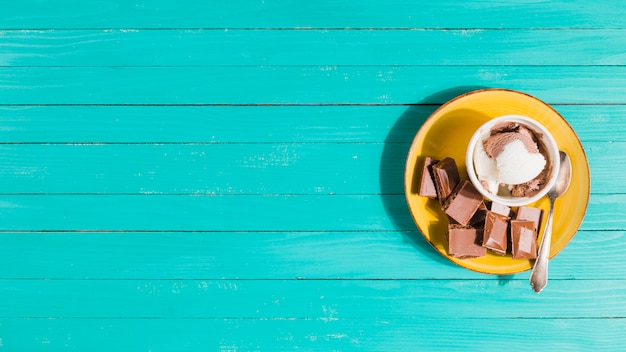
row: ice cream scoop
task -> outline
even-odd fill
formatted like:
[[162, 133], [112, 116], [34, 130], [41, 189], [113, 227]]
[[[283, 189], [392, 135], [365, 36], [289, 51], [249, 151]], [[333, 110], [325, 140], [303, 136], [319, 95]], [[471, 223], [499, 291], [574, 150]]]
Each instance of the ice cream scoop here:
[[540, 174], [546, 164], [546, 159], [540, 152], [533, 153], [529, 151], [520, 140], [514, 140], [506, 145], [501, 153], [495, 159], [496, 167], [498, 171], [497, 180], [499, 183], [515, 185], [524, 183], [532, 180]]
[[473, 184], [486, 198], [500, 202], [509, 206], [517, 206], [531, 203], [543, 196], [552, 185], [558, 169], [558, 149], [553, 138], [547, 129], [536, 121], [528, 117], [519, 115], [506, 115], [488, 121], [475, 132], [468, 146], [466, 157], [468, 175]]
[[[510, 187], [509, 192], [514, 187], [531, 181], [539, 176], [546, 166], [546, 159], [542, 152], [546, 148], [540, 148], [534, 134], [526, 127], [517, 123], [511, 123], [500, 126], [494, 126], [490, 131], [489, 135], [484, 138], [481, 143], [477, 143], [474, 152], [474, 167], [479, 179], [488, 189], [492, 194], [498, 194], [501, 184]], [[544, 181], [539, 179], [539, 183]]]

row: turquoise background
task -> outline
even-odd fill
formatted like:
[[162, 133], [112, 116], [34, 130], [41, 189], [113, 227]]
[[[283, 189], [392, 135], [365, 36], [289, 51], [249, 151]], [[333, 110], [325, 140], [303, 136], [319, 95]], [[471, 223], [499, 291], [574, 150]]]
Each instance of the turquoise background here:
[[[313, 1], [260, 0], [256, 1], [46, 1], [27, 0], [0, 3], [0, 351], [292, 351], [537, 350], [626, 350], [626, 25], [626, 8], [620, 1]], [[418, 232], [407, 209], [403, 191], [403, 169], [410, 142], [426, 117], [444, 102], [460, 94], [486, 86], [521, 90], [549, 103], [575, 128], [589, 160], [592, 192], [586, 217], [574, 239], [550, 264], [550, 283], [539, 296], [529, 288], [529, 272], [506, 276], [483, 275], [455, 266], [436, 253]]]

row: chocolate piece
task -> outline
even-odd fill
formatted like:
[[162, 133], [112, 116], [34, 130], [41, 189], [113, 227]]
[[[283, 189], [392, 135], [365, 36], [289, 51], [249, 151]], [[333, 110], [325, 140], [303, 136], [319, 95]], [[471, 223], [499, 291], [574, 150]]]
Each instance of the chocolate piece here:
[[506, 217], [510, 217], [511, 213], [511, 208], [502, 204], [496, 202], [492, 202], [490, 207], [490, 211], [504, 216]]
[[477, 226], [483, 224], [488, 210], [483, 200], [479, 206], [477, 210], [468, 223], [472, 226], [477, 227], [484, 227], [482, 226]]
[[483, 197], [469, 181], [463, 180], [458, 185], [452, 194], [447, 199], [442, 208], [447, 215], [463, 226], [467, 226], [479, 207], [483, 201]]
[[509, 218], [500, 214], [491, 211], [487, 211], [485, 221], [483, 241], [482, 246], [493, 251], [497, 254], [501, 255], [505, 255], [507, 250], [508, 244], [507, 231]]
[[513, 259], [535, 259], [537, 254], [537, 233], [534, 229], [535, 224], [531, 221], [511, 220], [511, 227], [512, 255]]
[[437, 189], [436, 189], [432, 174], [432, 166], [440, 161], [439, 160], [435, 160], [430, 157], [426, 157], [424, 161], [418, 194], [419, 196], [423, 196], [431, 198], [437, 198]]
[[432, 166], [433, 175], [437, 190], [437, 194], [442, 205], [447, 198], [453, 191], [458, 184], [460, 180], [458, 169], [454, 159], [447, 157]]
[[540, 228], [543, 213], [543, 209], [533, 207], [525, 206], [519, 206], [515, 220], [532, 221], [534, 224], [534, 228], [535, 232], [539, 233], [539, 226]]
[[486, 249], [481, 246], [482, 238], [482, 229], [468, 227], [464, 227], [460, 225], [448, 225], [448, 232], [446, 237], [448, 241], [448, 254], [457, 258], [471, 258], [480, 257], [486, 255]]

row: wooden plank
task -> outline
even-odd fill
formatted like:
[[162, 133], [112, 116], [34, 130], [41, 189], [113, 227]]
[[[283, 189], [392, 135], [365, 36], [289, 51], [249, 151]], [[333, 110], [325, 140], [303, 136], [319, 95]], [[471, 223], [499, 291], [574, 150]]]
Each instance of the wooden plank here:
[[[417, 230], [407, 210], [404, 195], [288, 195], [212, 196], [146, 195], [4, 195], [0, 197], [0, 222], [4, 231], [38, 231], [45, 230], [56, 231], [206, 231], [210, 232], [233, 231], [410, 231]], [[626, 208], [621, 206], [626, 200], [626, 194], [592, 194], [581, 230], [626, 230]]]
[[626, 61], [622, 48], [626, 46], [626, 30], [473, 30], [423, 30], [415, 31], [379, 30], [337, 31], [315, 30], [311, 31], [289, 30], [230, 30], [226, 31], [204, 30], [58, 30], [30, 31], [16, 30], [3, 32], [0, 50], [0, 61], [3, 66], [195, 66], [286, 65], [530, 65], [624, 65]]
[[[311, 194], [380, 193], [380, 162], [384, 146], [380, 144], [211, 144], [189, 145], [185, 144], [161, 145], [148, 144], [114, 145], [20, 145], [0, 145], [0, 160], [8, 166], [0, 170], [0, 193], [117, 193], [217, 195], [248, 194]], [[399, 164], [384, 171], [401, 180], [404, 161], [394, 159]], [[396, 193], [404, 191], [401, 186], [395, 188]], [[408, 144], [402, 147], [408, 151]]]
[[0, 104], [66, 105], [71, 104], [154, 104], [162, 105], [179, 104], [326, 104], [442, 104], [450, 94], [482, 87], [503, 87], [524, 91], [549, 103], [598, 104], [626, 103], [626, 96], [623, 88], [626, 81], [626, 66], [583, 67], [579, 66], [394, 66], [352, 67], [332, 66], [272, 67], [120, 67], [4, 68], [0, 70]]
[[[209, 142], [204, 144], [0, 144], [0, 162], [7, 166], [0, 169], [0, 194], [44, 193], [133, 194], [241, 195], [248, 194], [404, 194], [403, 178], [406, 158], [410, 143], [270, 143], [222, 144]], [[612, 180], [622, 177], [621, 171], [626, 164], [626, 142], [584, 142], [592, 174], [592, 190], [597, 193], [610, 193], [615, 190]]]
[[573, 2], [561, 0], [548, 2], [526, 1], [500, 2], [494, 5], [492, 1], [482, 0], [465, 3], [449, 0], [426, 3], [397, 0], [382, 3], [378, 1], [344, 1], [339, 4], [329, 0], [295, 4], [284, 0], [229, 1], [223, 3], [189, 1], [135, 1], [131, 3], [120, 0], [111, 0], [95, 2], [84, 0], [73, 0], [69, 2], [28, 0], [4, 3], [0, 8], [0, 22], [3, 28], [209, 28], [289, 28], [300, 27], [331, 28], [376, 28], [383, 27], [406, 28], [509, 28], [623, 28], [623, 19], [626, 15], [624, 8], [611, 2], [595, 2], [588, 0]]
[[[169, 278], [218, 280], [223, 279], [418, 279], [463, 279], [494, 280], [505, 286], [511, 280], [528, 281], [529, 272], [508, 276], [494, 276], [481, 274], [456, 266], [436, 252], [418, 232], [337, 232], [260, 232], [196, 233], [179, 232], [113, 233], [16, 233], [6, 232], [0, 234], [0, 279], [49, 279], [156, 280]], [[626, 262], [613, 259], [626, 256], [626, 233], [622, 231], [579, 231], [563, 251], [550, 262], [550, 280], [574, 279], [579, 280], [601, 279], [606, 280], [618, 280], [626, 276]]]
[[[436, 105], [410, 107], [404, 106], [0, 106], [0, 143], [26, 142], [43, 143], [92, 142], [115, 143], [278, 143], [301, 142], [357, 142], [361, 143], [400, 142], [409, 143], [425, 119], [436, 107]], [[584, 106], [571, 118], [584, 119], [592, 110], [602, 114], [606, 123], [614, 127], [622, 113], [626, 115], [622, 106]], [[598, 123], [598, 130], [606, 124]], [[590, 129], [580, 129], [584, 132]]]
[[[4, 280], [0, 290], [2, 318], [149, 318], [158, 319], [181, 318], [198, 318], [221, 319], [229, 316], [244, 319], [365, 319], [375, 317], [381, 319], [404, 319], [431, 318], [454, 319], [479, 318], [487, 319], [502, 318], [626, 318], [626, 280], [552, 280], [548, 289], [544, 290], [539, 299], [526, 280], [508, 280], [505, 284], [494, 280], [242, 280]], [[497, 290], [499, 294], [486, 297], [485, 293]]]
[[404, 319], [334, 319], [330, 320], [302, 319], [286, 320], [280, 319], [254, 320], [230, 318], [214, 319], [38, 319], [5, 318], [0, 320], [3, 346], [8, 350], [47, 351], [54, 349], [99, 351], [154, 350], [214, 350], [223, 351], [246, 350], [280, 351], [300, 349], [305, 350], [415, 350], [442, 351], [459, 350], [502, 351], [502, 345], [512, 349], [531, 350], [539, 345], [550, 350], [585, 351], [589, 350], [620, 351], [626, 348], [626, 341], [623, 332], [626, 327], [625, 319], [458, 319], [454, 320], [437, 318], [421, 319], [412, 318]]
[[[87, 142], [120, 143], [277, 143], [307, 142], [410, 143], [426, 118], [436, 109], [439, 105], [393, 106], [148, 106], [0, 106], [0, 143], [83, 143]], [[583, 142], [594, 141], [626, 141], [626, 135], [614, 132], [626, 129], [626, 110], [623, 105], [555, 105], [555, 109], [569, 122]]]

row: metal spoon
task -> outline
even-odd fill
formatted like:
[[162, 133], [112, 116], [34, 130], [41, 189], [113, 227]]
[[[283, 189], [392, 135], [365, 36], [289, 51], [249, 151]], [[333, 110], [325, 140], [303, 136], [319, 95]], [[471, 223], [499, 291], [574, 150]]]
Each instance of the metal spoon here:
[[571, 162], [568, 156], [564, 151], [560, 151], [560, 161], [559, 172], [555, 183], [551, 190], [547, 193], [550, 203], [550, 207], [545, 230], [539, 249], [537, 258], [534, 264], [530, 277], [530, 283], [533, 289], [536, 293], [540, 293], [547, 283], [548, 277], [548, 265], [552, 230], [552, 226], [555, 200], [566, 192], [569, 186], [571, 178]]

